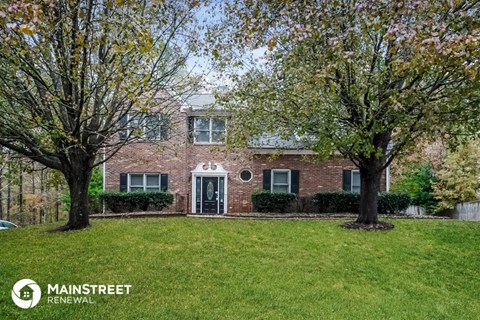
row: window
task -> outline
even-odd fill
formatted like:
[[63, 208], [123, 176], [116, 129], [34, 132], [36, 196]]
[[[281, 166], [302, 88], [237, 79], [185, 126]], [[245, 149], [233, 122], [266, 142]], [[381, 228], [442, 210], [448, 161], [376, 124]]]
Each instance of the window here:
[[253, 176], [253, 175], [251, 171], [247, 169], [241, 171], [239, 176], [240, 176], [241, 181], [246, 182], [252, 181], [251, 180]]
[[272, 170], [271, 179], [272, 179], [271, 186], [271, 192], [284, 193], [290, 193], [291, 186], [290, 185], [290, 170]]
[[161, 191], [160, 174], [128, 174], [129, 179], [128, 192], [145, 191]]
[[164, 114], [158, 113], [141, 114], [139, 113], [130, 113], [120, 119], [120, 125], [125, 128], [120, 134], [120, 140], [126, 140], [127, 138], [134, 138], [148, 140], [166, 140], [168, 137], [168, 119]]
[[352, 170], [351, 173], [351, 192], [356, 193], [360, 193], [360, 185], [361, 187], [360, 178], [360, 174], [359, 170]]
[[225, 143], [225, 119], [218, 118], [195, 117], [193, 120], [193, 143]]

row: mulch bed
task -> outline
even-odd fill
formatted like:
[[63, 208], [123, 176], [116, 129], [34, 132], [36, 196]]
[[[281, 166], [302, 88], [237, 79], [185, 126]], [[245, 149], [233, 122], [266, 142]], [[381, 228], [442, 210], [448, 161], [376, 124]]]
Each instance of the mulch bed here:
[[[200, 214], [172, 212], [158, 212], [151, 211], [147, 212], [114, 213], [98, 214], [89, 215], [91, 219], [114, 219], [137, 218], [158, 218], [181, 217], [183, 216], [199, 218], [241, 219], [272, 220], [349, 220], [355, 220], [358, 216], [358, 214], [336, 214], [314, 213], [276, 213], [232, 213], [212, 215], [213, 214]], [[451, 219], [447, 217], [421, 216], [399, 215], [379, 215], [379, 219]], [[356, 226], [354, 222], [346, 222], [344, 225], [345, 228], [355, 229], [376, 230], [383, 230], [388, 229], [388, 226], [381, 225], [373, 227]]]
[[94, 214], [89, 216], [90, 218], [99, 219], [111, 219], [118, 218], [116, 219], [127, 218], [161, 218], [176, 217], [185, 216], [188, 214], [184, 213], [177, 213], [157, 212], [133, 212], [129, 213], [120, 213], [116, 214], [112, 213], [100, 214]]
[[394, 227], [394, 225], [390, 223], [381, 221], [377, 222], [379, 223], [371, 224], [366, 224], [358, 223], [354, 221], [350, 222], [348, 222], [341, 225], [341, 227], [345, 228], [346, 229], [353, 229], [369, 231], [381, 231], [392, 230]]

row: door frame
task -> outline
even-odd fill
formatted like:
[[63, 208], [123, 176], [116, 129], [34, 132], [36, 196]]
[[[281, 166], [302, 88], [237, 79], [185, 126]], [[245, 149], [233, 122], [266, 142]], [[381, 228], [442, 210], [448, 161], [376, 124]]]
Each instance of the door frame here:
[[[213, 167], [210, 161], [207, 166], [205, 163], [200, 163], [196, 166], [195, 170], [191, 171], [192, 175], [191, 186], [192, 187], [191, 210], [192, 213], [201, 213], [203, 208], [200, 208], [200, 212], [197, 212], [196, 203], [197, 198], [197, 194], [196, 181], [198, 177], [224, 177], [224, 188], [223, 192], [224, 200], [224, 204], [223, 213], [227, 213], [228, 207], [228, 171], [225, 170], [222, 165], [215, 163]], [[220, 212], [220, 197], [217, 205], [217, 214], [221, 213]], [[200, 200], [203, 204], [202, 191], [200, 191]]]

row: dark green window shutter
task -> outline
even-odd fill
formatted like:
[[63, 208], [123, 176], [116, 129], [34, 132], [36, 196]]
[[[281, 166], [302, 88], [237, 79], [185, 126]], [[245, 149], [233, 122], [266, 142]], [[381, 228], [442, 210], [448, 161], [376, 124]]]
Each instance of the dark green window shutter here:
[[194, 117], [188, 117], [188, 141], [191, 143], [195, 142], [194, 141]]
[[351, 192], [351, 170], [343, 170], [343, 191], [347, 192]]
[[299, 179], [300, 177], [299, 170], [291, 170], [291, 193], [299, 194]]
[[119, 140], [121, 141], [125, 141], [127, 138], [127, 123], [128, 119], [127, 118], [127, 114], [125, 114], [119, 118], [119, 124], [120, 128], [119, 135]]
[[264, 170], [263, 171], [263, 189], [267, 191], [271, 191], [271, 170], [267, 169], [266, 169]]
[[126, 173], [121, 173], [120, 176], [120, 192], [127, 192], [128, 190], [128, 177]]
[[160, 177], [160, 190], [164, 192], [168, 190], [168, 174], [161, 174]]

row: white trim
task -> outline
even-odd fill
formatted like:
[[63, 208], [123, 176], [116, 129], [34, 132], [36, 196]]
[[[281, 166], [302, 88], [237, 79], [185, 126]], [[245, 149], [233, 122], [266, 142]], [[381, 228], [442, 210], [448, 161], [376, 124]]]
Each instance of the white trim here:
[[271, 169], [271, 179], [270, 192], [274, 193], [273, 192], [274, 184], [274, 176], [275, 172], [282, 173], [282, 172], [286, 172], [288, 173], [287, 178], [288, 176], [288, 193], [291, 193], [291, 170], [289, 169]]
[[[228, 174], [229, 172], [225, 170], [221, 164], [216, 163], [212, 166], [212, 162], [208, 162], [208, 165], [202, 162], [197, 165], [195, 169], [191, 171], [192, 175], [191, 185], [192, 191], [191, 205], [192, 207], [192, 213], [200, 213], [196, 211], [196, 177], [224, 177], [224, 204], [223, 213], [228, 213]], [[219, 213], [220, 207], [218, 202], [217, 210], [217, 214]], [[201, 189], [200, 194], [203, 194], [202, 190], [203, 186], [201, 185]], [[201, 206], [203, 205], [203, 202], [201, 198]], [[203, 184], [203, 179], [201, 179], [201, 184]], [[217, 192], [220, 192], [219, 187]], [[199, 211], [202, 211], [202, 206]], [[220, 180], [217, 181], [220, 183]], [[220, 199], [217, 200], [220, 201]]]

